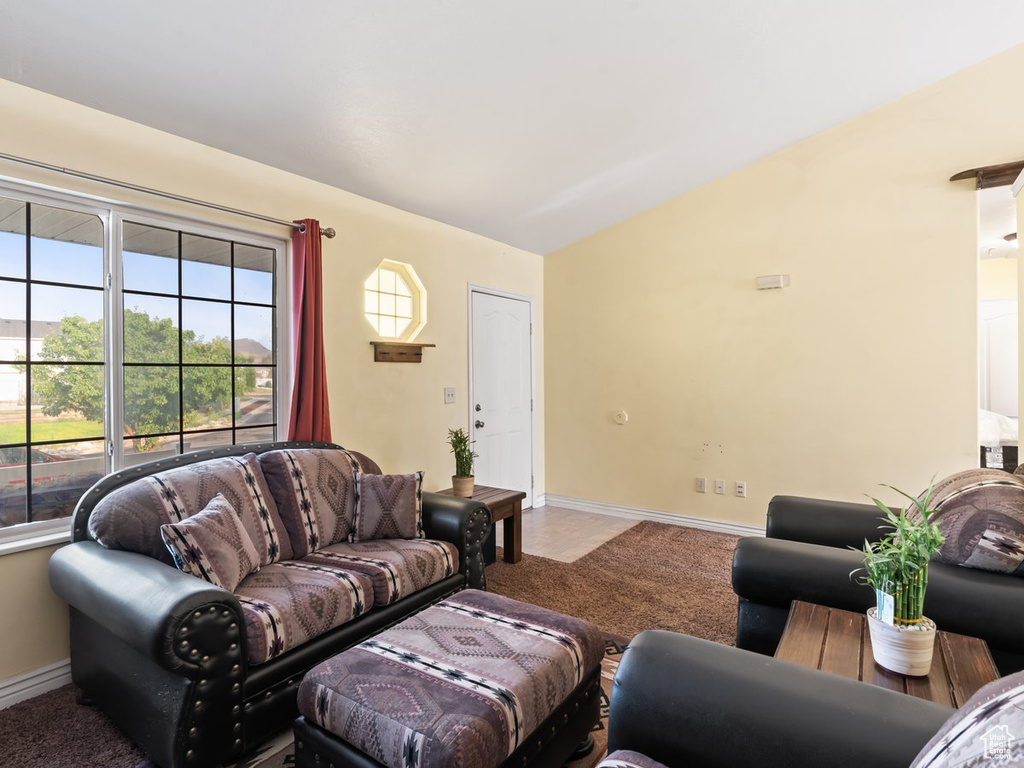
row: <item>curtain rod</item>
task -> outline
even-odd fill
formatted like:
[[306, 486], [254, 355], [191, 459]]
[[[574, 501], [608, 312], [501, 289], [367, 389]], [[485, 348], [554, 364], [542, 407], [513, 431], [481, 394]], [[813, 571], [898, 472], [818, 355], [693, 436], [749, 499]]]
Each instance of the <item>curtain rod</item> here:
[[[305, 232], [305, 224], [283, 220], [257, 213], [250, 212], [134, 184], [29, 159], [3, 153], [0, 153], [0, 159], [60, 173], [83, 179], [190, 204], [283, 226]], [[321, 235], [330, 239], [336, 236], [335, 228], [321, 228]]]

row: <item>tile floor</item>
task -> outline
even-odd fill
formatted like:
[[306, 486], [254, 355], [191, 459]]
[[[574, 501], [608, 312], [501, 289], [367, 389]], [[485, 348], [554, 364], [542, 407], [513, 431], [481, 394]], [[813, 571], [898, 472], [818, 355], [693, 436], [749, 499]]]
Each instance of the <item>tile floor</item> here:
[[[524, 553], [540, 556], [564, 562], [572, 562], [637, 524], [638, 520], [548, 506], [525, 510], [522, 516]], [[498, 523], [496, 535], [497, 545], [502, 546], [502, 523]]]

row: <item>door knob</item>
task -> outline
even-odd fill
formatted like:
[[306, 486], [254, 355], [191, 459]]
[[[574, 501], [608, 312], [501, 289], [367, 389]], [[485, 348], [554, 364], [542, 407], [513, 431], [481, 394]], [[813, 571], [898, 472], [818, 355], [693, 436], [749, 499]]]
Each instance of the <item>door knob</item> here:
[[485, 426], [484, 422], [480, 420], [476, 420], [474, 425], [476, 429], [480, 429], [484, 427]]

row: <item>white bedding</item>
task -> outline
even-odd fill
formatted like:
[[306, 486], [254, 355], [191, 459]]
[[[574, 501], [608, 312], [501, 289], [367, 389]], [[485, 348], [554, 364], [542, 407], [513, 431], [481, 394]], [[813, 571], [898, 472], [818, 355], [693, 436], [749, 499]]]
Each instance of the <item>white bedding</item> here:
[[982, 409], [979, 409], [979, 441], [981, 446], [988, 447], [996, 447], [1002, 445], [1017, 445], [1018, 439], [1018, 419]]

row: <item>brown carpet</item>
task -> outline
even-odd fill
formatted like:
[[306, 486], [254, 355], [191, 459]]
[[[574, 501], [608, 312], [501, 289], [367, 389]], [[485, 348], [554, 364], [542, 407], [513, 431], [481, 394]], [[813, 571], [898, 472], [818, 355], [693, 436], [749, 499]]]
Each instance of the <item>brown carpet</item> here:
[[[609, 634], [628, 639], [645, 628], [671, 629], [722, 643], [734, 643], [736, 623], [736, 598], [730, 587], [730, 559], [738, 537], [644, 521], [571, 564], [529, 555], [513, 566], [500, 560], [486, 570], [490, 591], [588, 619]], [[0, 765], [22, 768], [135, 768], [146, 764], [144, 756], [97, 709], [76, 705], [76, 689], [69, 685], [0, 711]]]
[[524, 554], [521, 563], [509, 564], [500, 560], [487, 568], [487, 590], [589, 620], [605, 632], [629, 639], [643, 629], [672, 630], [730, 645], [735, 643], [737, 599], [731, 588], [731, 562], [736, 536], [653, 522], [644, 521], [573, 562], [566, 563]]
[[68, 685], [0, 711], [0, 765], [21, 768], [133, 768], [144, 760], [144, 755], [97, 709], [76, 704], [77, 691], [73, 685]]

